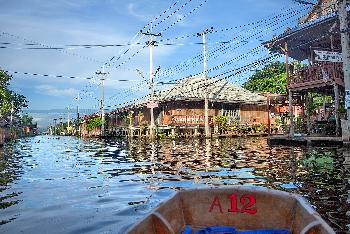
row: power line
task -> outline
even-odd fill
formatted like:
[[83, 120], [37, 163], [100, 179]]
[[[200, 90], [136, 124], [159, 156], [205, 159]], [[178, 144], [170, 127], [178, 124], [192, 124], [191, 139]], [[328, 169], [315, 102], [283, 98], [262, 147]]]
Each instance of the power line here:
[[[44, 48], [52, 48], [54, 47], [29, 39], [28, 39], [24, 37], [16, 35], [2, 31], [0, 31], [0, 36], [8, 36], [19, 39], [21, 40], [30, 42], [30, 44], [35, 44], [40, 46]], [[70, 52], [66, 50], [56, 50], [69, 55], [70, 55], [81, 58], [82, 59], [87, 60], [92, 62], [101, 63], [101, 61], [97, 60], [96, 59], [85, 56]]]
[[[228, 79], [235, 76], [240, 74], [245, 71], [250, 70], [251, 70], [253, 64], [253, 67], [256, 66], [266, 65], [266, 62], [278, 57], [281, 55], [277, 54], [274, 54], [274, 55], [267, 57], [268, 58], [258, 60], [248, 65], [246, 65], [238, 69], [247, 68], [243, 71], [236, 71], [238, 70], [237, 68], [235, 69], [229, 70], [220, 74], [213, 76], [212, 77], [212, 78], [216, 78], [225, 75], [224, 79]], [[316, 41], [320, 40], [326, 36], [323, 36], [323, 37], [308, 41], [304, 43], [289, 49], [295, 49], [306, 45]], [[177, 80], [174, 80], [166, 81], [170, 83], [185, 79], [187, 78], [182, 78]], [[125, 102], [120, 105], [122, 105], [130, 103], [131, 101], [127, 102]], [[141, 100], [139, 99], [133, 99], [136, 100]]]
[[[1, 68], [1, 70], [5, 71], [6, 73], [19, 74], [35, 76], [50, 77], [57, 78], [61, 78], [78, 79], [82, 79], [91, 80], [97, 77], [91, 76], [93, 77], [88, 77], [74, 76], [60, 75], [44, 74], [38, 73], [24, 72], [18, 71], [14, 71]], [[116, 80], [114, 79], [110, 81], [121, 82], [131, 82], [140, 81], [138, 80], [122, 79], [118, 79]]]
[[[161, 75], [164, 76], [168, 76], [172, 74], [173, 73], [178, 73], [178, 71], [183, 69], [184, 68], [189, 68], [194, 66], [192, 65], [199, 63], [199, 62], [201, 58], [201, 54], [198, 54], [198, 55], [191, 59], [189, 59], [185, 62], [181, 63], [173, 68], [162, 70]], [[210, 50], [208, 57], [212, 57], [216, 52], [217, 54], [217, 55], [221, 55], [225, 53], [224, 50], [226, 50], [233, 45], [232, 44], [232, 43], [227, 44], [224, 44], [218, 48], [214, 48], [214, 50]], [[272, 25], [277, 22], [279, 23], [287, 20], [293, 17], [298, 14], [300, 10], [296, 11], [293, 11], [288, 14], [292, 14], [293, 15], [283, 20], [281, 20], [279, 16], [282, 14], [272, 17], [276, 19], [271, 23], [268, 25]], [[255, 36], [259, 35], [259, 34], [264, 31], [260, 31], [256, 32], [255, 27], [252, 31], [254, 32], [254, 34], [244, 38], [241, 38], [239, 41], [249, 40]], [[240, 44], [232, 49], [236, 49], [245, 45], [249, 43], [247, 41], [242, 44]], [[228, 41], [231, 42], [240, 38], [240, 36], [238, 36]], [[265, 32], [266, 31], [273, 27], [265, 28]], [[283, 26], [281, 26], [277, 28], [281, 28]]]

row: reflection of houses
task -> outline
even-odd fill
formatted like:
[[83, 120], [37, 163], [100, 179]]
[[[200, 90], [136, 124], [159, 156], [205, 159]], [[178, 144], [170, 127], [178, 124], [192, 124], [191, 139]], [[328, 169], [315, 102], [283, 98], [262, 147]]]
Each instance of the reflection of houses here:
[[[158, 103], [158, 107], [154, 109], [155, 117], [157, 128], [169, 133], [175, 134], [175, 130], [179, 134], [187, 133], [192, 134], [199, 134], [204, 132], [204, 96], [207, 88], [209, 100], [209, 122], [213, 133], [214, 117], [218, 115], [228, 116], [228, 123], [236, 122], [244, 124], [261, 123], [267, 123], [266, 112], [265, 97], [255, 94], [238, 86], [223, 80], [213, 79], [209, 79], [205, 81], [199, 77], [192, 77], [183, 79], [177, 83], [157, 93], [154, 100]], [[148, 126], [150, 121], [150, 112], [146, 105], [149, 103], [149, 97], [146, 98], [132, 106], [117, 110], [120, 113], [132, 113], [131, 124], [134, 127], [142, 125]]]
[[11, 121], [11, 117], [6, 117], [0, 118], [0, 146], [2, 146], [5, 142], [6, 141], [15, 139], [19, 137], [32, 136], [37, 134], [37, 124], [29, 123], [31, 124], [23, 124], [20, 122], [20, 118], [18, 116], [14, 116]]
[[[288, 88], [290, 95], [289, 103], [294, 103], [293, 99], [299, 99], [303, 100], [303, 111], [308, 106], [310, 98], [310, 93], [332, 96], [333, 98], [332, 104], [333, 108], [332, 114], [334, 115], [334, 126], [336, 126], [336, 132], [340, 133], [340, 107], [344, 106], [343, 100], [344, 92], [344, 78], [341, 61], [337, 61], [336, 56], [326, 58], [318, 54], [325, 52], [341, 52], [341, 41], [338, 16], [333, 12], [336, 7], [336, 0], [319, 0], [308, 15], [304, 18], [296, 28], [289, 30], [268, 42], [265, 42], [265, 46], [272, 50], [284, 54], [287, 50], [287, 56], [299, 61], [309, 60], [308, 66], [300, 68], [289, 65], [288, 70], [289, 74], [288, 81]], [[310, 116], [304, 116], [310, 127]], [[294, 134], [292, 127], [291, 134]]]

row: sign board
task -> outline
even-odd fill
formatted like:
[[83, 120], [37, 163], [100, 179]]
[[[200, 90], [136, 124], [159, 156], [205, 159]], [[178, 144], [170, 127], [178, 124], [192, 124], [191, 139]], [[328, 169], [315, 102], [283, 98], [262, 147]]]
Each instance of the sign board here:
[[158, 102], [150, 102], [148, 103], [147, 104], [147, 108], [151, 108], [149, 109], [153, 108], [157, 108], [158, 106]]
[[342, 54], [338, 52], [323, 51], [315, 50], [314, 51], [316, 55], [315, 60], [318, 61], [338, 62], [342, 62]]
[[346, 109], [350, 109], [350, 90], [345, 90], [345, 107]]

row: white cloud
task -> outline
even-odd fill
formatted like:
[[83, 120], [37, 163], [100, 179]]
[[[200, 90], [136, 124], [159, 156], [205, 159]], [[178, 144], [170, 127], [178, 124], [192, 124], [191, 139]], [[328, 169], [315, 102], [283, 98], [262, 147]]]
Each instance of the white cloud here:
[[142, 14], [137, 12], [135, 8], [136, 8], [136, 4], [132, 3], [129, 3], [127, 7], [128, 11], [129, 14], [136, 18], [145, 22], [148, 22], [150, 20], [151, 16], [152, 15]]
[[76, 96], [79, 91], [77, 89], [71, 88], [62, 89], [56, 88], [50, 85], [40, 85], [35, 87], [36, 89], [39, 93], [51, 96], [60, 97], [72, 96]]

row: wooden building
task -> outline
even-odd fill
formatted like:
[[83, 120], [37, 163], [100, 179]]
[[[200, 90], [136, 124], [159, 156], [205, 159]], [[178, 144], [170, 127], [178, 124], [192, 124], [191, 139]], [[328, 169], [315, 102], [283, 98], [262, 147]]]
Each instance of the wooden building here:
[[318, 0], [316, 4], [312, 7], [311, 11], [303, 18], [300, 21], [301, 24], [305, 23], [318, 19], [323, 16], [327, 16], [327, 15], [332, 13], [336, 11], [336, 6], [337, 0]]
[[[266, 99], [265, 97], [251, 92], [224, 80], [209, 78], [205, 81], [200, 77], [187, 77], [172, 85], [166, 89], [156, 93], [154, 100], [157, 106], [154, 110], [156, 128], [168, 134], [176, 135], [183, 134], [199, 135], [204, 134], [204, 103], [205, 93], [208, 92], [209, 108], [209, 124], [211, 128], [211, 132], [215, 133], [214, 124], [214, 117], [220, 115], [227, 116], [228, 124], [235, 122], [242, 124], [249, 124], [260, 123], [267, 124]], [[150, 101], [150, 97], [148, 96], [140, 101], [132, 105], [119, 109], [114, 112], [117, 115], [129, 116], [129, 127], [134, 130], [136, 135], [143, 134], [147, 134], [147, 127], [150, 123], [150, 110], [147, 106]]]
[[[335, 132], [338, 136], [341, 130], [339, 109], [344, 106], [344, 76], [341, 61], [337, 61], [336, 56], [326, 58], [319, 53], [333, 55], [341, 52], [341, 38], [340, 33], [339, 20], [335, 10], [337, 7], [336, 0], [319, 0], [309, 13], [303, 18], [295, 28], [289, 29], [281, 35], [263, 44], [270, 50], [286, 55], [286, 59], [288, 66], [288, 81], [289, 103], [293, 105], [293, 99], [299, 99], [303, 100], [303, 111], [308, 104], [310, 93], [316, 93], [333, 97], [333, 111], [335, 116], [334, 120], [336, 128]], [[288, 62], [288, 57], [301, 62], [306, 61], [308, 65], [300, 67], [293, 66], [293, 63]], [[310, 127], [310, 118], [305, 110], [304, 114], [306, 121]], [[294, 135], [293, 121], [291, 122], [290, 135]], [[293, 116], [292, 110], [289, 116]], [[288, 109], [293, 110], [293, 108]]]

